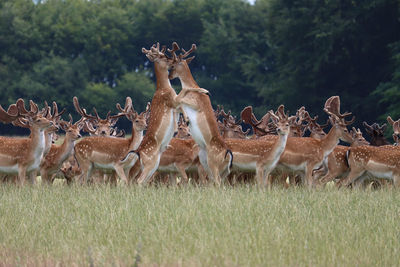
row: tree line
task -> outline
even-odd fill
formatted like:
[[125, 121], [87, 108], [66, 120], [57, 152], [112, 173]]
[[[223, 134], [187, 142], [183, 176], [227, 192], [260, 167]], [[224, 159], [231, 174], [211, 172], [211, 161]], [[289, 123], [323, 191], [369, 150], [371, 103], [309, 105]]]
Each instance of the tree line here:
[[[369, 122], [382, 121], [388, 113], [397, 119], [400, 115], [400, 105], [396, 105], [400, 97], [400, 5], [398, 0], [369, 0], [363, 1], [341, 0], [257, 0], [253, 5], [244, 0], [48, 0], [0, 0], [0, 103], [4, 108], [21, 97], [42, 104], [44, 100], [55, 101], [74, 115], [72, 96], [78, 96], [81, 104], [89, 110], [94, 106], [104, 117], [108, 110], [116, 112], [115, 103], [124, 101], [126, 96], [132, 96], [135, 109], [141, 112], [154, 93], [155, 87], [152, 66], [141, 52], [142, 47], [149, 48], [154, 42], [169, 45], [175, 40], [183, 48], [189, 48], [193, 42], [197, 44], [196, 58], [191, 62], [191, 69], [200, 86], [210, 91], [213, 105], [219, 104], [237, 114], [247, 105], [252, 105], [258, 117], [282, 103], [292, 112], [303, 105], [312, 113], [322, 115], [323, 102], [331, 95], [340, 95], [343, 109], [352, 111], [359, 122], [365, 120]], [[0, 125], [1, 135], [8, 134], [13, 128]], [[179, 82], [173, 81], [173, 85], [179, 91]]]

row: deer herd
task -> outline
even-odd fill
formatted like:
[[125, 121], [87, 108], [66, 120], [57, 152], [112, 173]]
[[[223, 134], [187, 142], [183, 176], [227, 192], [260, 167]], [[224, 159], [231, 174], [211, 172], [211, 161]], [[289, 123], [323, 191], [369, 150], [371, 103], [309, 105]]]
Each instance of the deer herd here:
[[[400, 150], [397, 145], [400, 135], [400, 120], [394, 121], [390, 116], [386, 119], [393, 128], [395, 144], [390, 144], [384, 137], [385, 125], [362, 123], [372, 142], [366, 142], [359, 128], [346, 129], [356, 118], [348, 119], [350, 112], [341, 113], [339, 96], [332, 96], [326, 101], [323, 110], [330, 117], [325, 126], [317, 123], [318, 116], [313, 117], [302, 107], [291, 117], [282, 104], [276, 111], [270, 110], [258, 121], [251, 106], [244, 108], [239, 120], [219, 107], [213, 110], [208, 91], [198, 86], [188, 66], [194, 57], [187, 57], [197, 49], [194, 44], [187, 52], [174, 42], [170, 50], [157, 44], [142, 51], [149, 61], [153, 62], [156, 81], [156, 89], [152, 101], [142, 113], [135, 111], [131, 97], [126, 97], [125, 105], [116, 104], [118, 113], [112, 116], [110, 111], [103, 120], [93, 108], [93, 116], [80, 106], [77, 96], [73, 98], [73, 105], [81, 118], [74, 123], [70, 114], [68, 122], [62, 119], [65, 109], [60, 112], [55, 101], [50, 107], [46, 102], [41, 110], [36, 103], [30, 100], [28, 110], [23, 99], [19, 99], [6, 110], [0, 105], [0, 122], [30, 129], [29, 137], [21, 138], [0, 136], [0, 179], [4, 182], [13, 182], [18, 184], [35, 183], [39, 174], [43, 184], [52, 184], [55, 178], [65, 178], [68, 184], [109, 183], [114, 185], [118, 183], [146, 185], [150, 183], [185, 184], [191, 181], [198, 184], [213, 183], [219, 187], [223, 182], [233, 184], [253, 181], [261, 187], [270, 188], [274, 183], [287, 187], [293, 185], [304, 185], [308, 187], [319, 187], [333, 181], [338, 187], [360, 187], [373, 181], [380, 185], [400, 186]], [[132, 134], [125, 138], [125, 132], [114, 127], [118, 120], [124, 117], [132, 123]], [[170, 80], [179, 78], [182, 88], [179, 94], [172, 88]], [[66, 133], [61, 145], [54, 144], [59, 128]], [[245, 125], [249, 127], [246, 132], [241, 127]], [[86, 137], [81, 137], [81, 131], [87, 133]], [[339, 145], [340, 140], [350, 146]], [[329, 131], [324, 130], [330, 125]]]

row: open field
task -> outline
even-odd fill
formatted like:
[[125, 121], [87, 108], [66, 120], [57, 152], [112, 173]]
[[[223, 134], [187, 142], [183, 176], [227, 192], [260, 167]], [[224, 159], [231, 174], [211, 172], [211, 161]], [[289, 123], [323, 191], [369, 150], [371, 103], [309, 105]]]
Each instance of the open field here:
[[120, 187], [112, 188], [105, 186], [83, 187], [75, 186], [69, 187], [58, 184], [52, 187], [17, 187], [10, 185], [0, 186], [0, 264], [23, 265], [61, 265], [97, 266], [112, 265], [132, 266], [137, 259], [142, 266], [154, 265], [175, 266], [253, 266], [266, 265], [301, 266], [318, 265], [331, 266], [356, 265], [395, 266], [400, 262], [400, 191], [389, 189], [374, 191], [357, 191], [329, 189], [311, 191], [299, 188], [285, 189], [278, 188], [266, 192], [252, 186], [227, 187], [219, 189], [211, 187], [157, 188]]

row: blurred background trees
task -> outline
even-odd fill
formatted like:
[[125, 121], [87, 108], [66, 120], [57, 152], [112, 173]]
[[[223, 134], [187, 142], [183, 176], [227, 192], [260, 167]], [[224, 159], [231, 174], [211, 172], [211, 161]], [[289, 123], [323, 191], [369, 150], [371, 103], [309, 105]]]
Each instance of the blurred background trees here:
[[[115, 102], [123, 102], [126, 96], [132, 96], [135, 109], [142, 112], [155, 90], [153, 67], [141, 52], [142, 47], [149, 47], [156, 42], [169, 45], [175, 40], [186, 49], [193, 43], [197, 44], [196, 58], [191, 64], [192, 71], [199, 85], [210, 91], [213, 105], [220, 104], [238, 114], [246, 105], [253, 105], [258, 116], [282, 103], [292, 112], [303, 105], [313, 113], [321, 115], [324, 102], [330, 95], [339, 95], [342, 100], [343, 109], [351, 111], [356, 115], [357, 121], [382, 122], [389, 113], [396, 119], [400, 117], [400, 53], [400, 5], [398, 0], [368, 0], [364, 1], [336, 0], [259, 0], [252, 4], [244, 0], [50, 0], [0, 0], [0, 103], [4, 108], [20, 97], [33, 100], [39, 103], [55, 101], [74, 115], [72, 96], [78, 96], [82, 105], [89, 110], [95, 106], [103, 117], [110, 110], [116, 113]], [[7, 134], [11, 128], [0, 124], [0, 134]], [[173, 81], [173, 85], [179, 90], [179, 81]]]

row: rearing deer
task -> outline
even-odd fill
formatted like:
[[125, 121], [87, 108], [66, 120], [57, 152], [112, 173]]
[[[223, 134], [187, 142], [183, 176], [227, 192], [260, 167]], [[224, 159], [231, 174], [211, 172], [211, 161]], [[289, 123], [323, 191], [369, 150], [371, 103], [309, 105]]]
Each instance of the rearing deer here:
[[[158, 42], [157, 45], [153, 45], [149, 50], [142, 48], [142, 51], [151, 62], [154, 62], [154, 68], [156, 79], [156, 91], [151, 102], [149, 124], [145, 135], [138, 149], [134, 152], [139, 156], [139, 160], [137, 164], [141, 164], [141, 171], [136, 181], [140, 184], [146, 184], [157, 169], [159, 164], [161, 153], [165, 151], [176, 130], [178, 118], [176, 109], [179, 103], [176, 100], [177, 96], [175, 91], [171, 86], [168, 76], [168, 71], [171, 66], [170, 61], [172, 60], [165, 55], [165, 46], [160, 51], [160, 46]], [[192, 90], [183, 90], [180, 94], [184, 94]], [[137, 177], [137, 171], [131, 175]], [[208, 92], [200, 89], [194, 89], [198, 91]], [[139, 169], [136, 165], [133, 169]]]
[[[185, 94], [179, 93], [177, 100], [190, 121], [189, 127], [193, 138], [199, 146], [200, 150], [199, 154], [199, 158], [202, 165], [207, 172], [210, 178], [214, 180], [217, 185], [221, 184], [221, 178], [225, 178], [230, 173], [230, 167], [232, 163], [233, 155], [231, 151], [224, 141], [219, 131], [218, 124], [214, 114], [209, 96], [195, 91], [190, 91]], [[178, 56], [174, 53], [180, 48], [175, 41], [172, 50], [168, 50], [173, 54], [173, 59], [170, 63], [171, 71], [170, 69], [169, 79], [179, 78], [182, 86], [182, 90], [201, 89], [194, 79], [188, 65], [194, 57], [187, 58], [197, 47], [193, 44], [191, 49], [187, 52], [182, 49], [183, 53]]]

